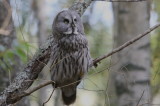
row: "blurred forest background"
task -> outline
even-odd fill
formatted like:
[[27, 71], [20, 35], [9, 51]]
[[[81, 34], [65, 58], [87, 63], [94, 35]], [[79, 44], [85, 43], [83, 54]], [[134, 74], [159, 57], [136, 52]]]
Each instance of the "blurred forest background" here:
[[[97, 68], [92, 68], [82, 82], [78, 87], [78, 91], [76, 103], [72, 106], [154, 106], [152, 105], [160, 106], [160, 95], [159, 91], [160, 85], [160, 28], [153, 32], [127, 48], [111, 57], [104, 60], [99, 64]], [[75, 0], [10, 0], [11, 9], [8, 10], [4, 7], [10, 4], [5, 4], [0, 0], [0, 28], [12, 29], [8, 36], [6, 31], [4, 34], [0, 30], [0, 92], [2, 92], [7, 85], [11, 82], [18, 72], [21, 72], [27, 61], [31, 59], [39, 47], [44, 44], [47, 38], [52, 32], [51, 28], [53, 20], [56, 14], [63, 9], [69, 7]], [[92, 3], [82, 17], [83, 23], [85, 28], [85, 32], [87, 36], [92, 57], [95, 58], [111, 51], [115, 48], [118, 47], [127, 41], [144, 32], [149, 28], [160, 21], [160, 0], [147, 0], [142, 2], [136, 2], [132, 3], [128, 2], [114, 2], [114, 3], [103, 1], [97, 1]], [[20, 101], [15, 106], [41, 106], [49, 97], [52, 91], [52, 86], [46, 86]], [[50, 101], [45, 106], [63, 106], [61, 100], [61, 91], [56, 90]], [[38, 78], [31, 87], [35, 86], [47, 80], [50, 80], [50, 72], [45, 67]], [[12, 19], [6, 23], [4, 21], [9, 13], [12, 12]]]

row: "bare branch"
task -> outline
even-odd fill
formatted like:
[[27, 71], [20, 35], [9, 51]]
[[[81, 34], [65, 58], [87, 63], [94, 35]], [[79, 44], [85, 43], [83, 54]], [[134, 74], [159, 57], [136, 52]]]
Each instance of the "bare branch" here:
[[48, 99], [46, 99], [48, 100], [44, 102], [43, 105], [44, 106], [45, 106], [45, 105], [51, 98], [54, 92], [55, 88], [56, 87], [54, 87]]
[[135, 106], [138, 106], [144, 94], [144, 91], [146, 90], [143, 90], [142, 94], [139, 100], [138, 101], [137, 105]]
[[90, 5], [93, 0], [76, 0], [74, 3], [69, 9], [76, 10], [80, 15], [81, 17], [82, 15], [85, 11], [89, 5]]
[[96, 66], [97, 66], [97, 62], [98, 63], [102, 60], [120, 51], [129, 46], [140, 39], [148, 34], [160, 26], [160, 23], [158, 23], [158, 24], [152, 27], [142, 34], [141, 34], [134, 38], [129, 41], [128, 41], [119, 47], [115, 49], [109, 53], [105, 55], [99, 57], [93, 60], [93, 65]]
[[40, 89], [48, 85], [53, 84], [55, 83], [52, 81], [48, 81], [44, 83], [39, 85], [39, 86], [36, 87], [31, 89], [31, 90], [24, 92], [20, 95], [19, 95], [16, 97], [14, 98], [21, 98], [27, 96]]
[[[52, 81], [48, 81], [44, 83], [39, 85], [39, 86], [36, 87], [28, 91], [24, 92], [20, 93], [22, 94], [16, 95], [9, 99], [15, 100], [19, 100], [24, 97], [29, 95], [38, 90], [41, 88], [42, 88], [50, 84], [54, 84], [54, 82]], [[2, 106], [3, 106], [3, 105], [2, 104]]]

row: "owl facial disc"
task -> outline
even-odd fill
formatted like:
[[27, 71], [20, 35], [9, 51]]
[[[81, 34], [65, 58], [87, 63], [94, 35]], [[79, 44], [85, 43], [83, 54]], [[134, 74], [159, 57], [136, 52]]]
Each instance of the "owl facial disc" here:
[[57, 38], [59, 39], [64, 37], [68, 35], [71, 36], [84, 34], [84, 29], [83, 24], [79, 15], [76, 11], [70, 10], [67, 10], [59, 12], [55, 18], [52, 26], [53, 30], [53, 35]]

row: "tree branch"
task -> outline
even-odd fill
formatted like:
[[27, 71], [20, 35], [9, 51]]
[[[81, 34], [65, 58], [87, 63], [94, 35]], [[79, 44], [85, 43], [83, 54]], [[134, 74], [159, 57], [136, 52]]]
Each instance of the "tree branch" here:
[[74, 3], [69, 9], [74, 10], [76, 10], [80, 15], [81, 17], [82, 15], [91, 3], [93, 0], [76, 0]]
[[54, 83], [53, 81], [48, 81], [44, 83], [43, 83], [38, 86], [33, 88], [33, 89], [20, 93], [22, 94], [16, 95], [12, 98], [10, 99], [15, 100], [19, 100], [24, 97], [29, 95], [38, 90], [39, 90], [39, 89], [51, 84], [55, 84]]
[[[12, 104], [16, 102], [22, 98], [19, 98], [19, 95], [22, 95], [24, 92], [26, 90], [31, 86], [33, 82], [38, 76], [38, 75], [41, 71], [45, 65], [48, 61], [50, 56], [51, 51], [50, 50], [50, 46], [47, 47], [49, 48], [41, 49], [39, 52], [27, 65], [23, 70], [23, 72], [19, 73], [19, 74], [10, 85], [9, 87], [8, 87], [1, 93], [0, 98], [0, 106], [6, 106], [8, 104]], [[16, 97], [18, 98], [15, 98]]]
[[148, 34], [160, 26], [160, 23], [158, 23], [158, 24], [152, 27], [147, 30], [146, 29], [146, 33], [145, 31], [144, 33], [137, 36], [129, 41], [128, 41], [119, 47], [113, 50], [109, 53], [105, 55], [99, 57], [93, 60], [93, 65], [96, 66], [97, 66], [97, 62], [98, 63], [102, 60], [120, 51], [129, 46], [140, 39]]

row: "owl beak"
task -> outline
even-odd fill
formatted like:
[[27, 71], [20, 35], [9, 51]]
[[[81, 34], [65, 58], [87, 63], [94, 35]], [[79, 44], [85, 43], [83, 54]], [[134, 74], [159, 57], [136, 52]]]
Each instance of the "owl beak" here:
[[72, 24], [72, 28], [76, 27], [75, 23], [73, 21]]
[[78, 33], [76, 26], [73, 30], [73, 34], [77, 35]]
[[78, 31], [76, 26], [74, 22], [72, 24], [72, 33], [76, 35], [78, 34]]

